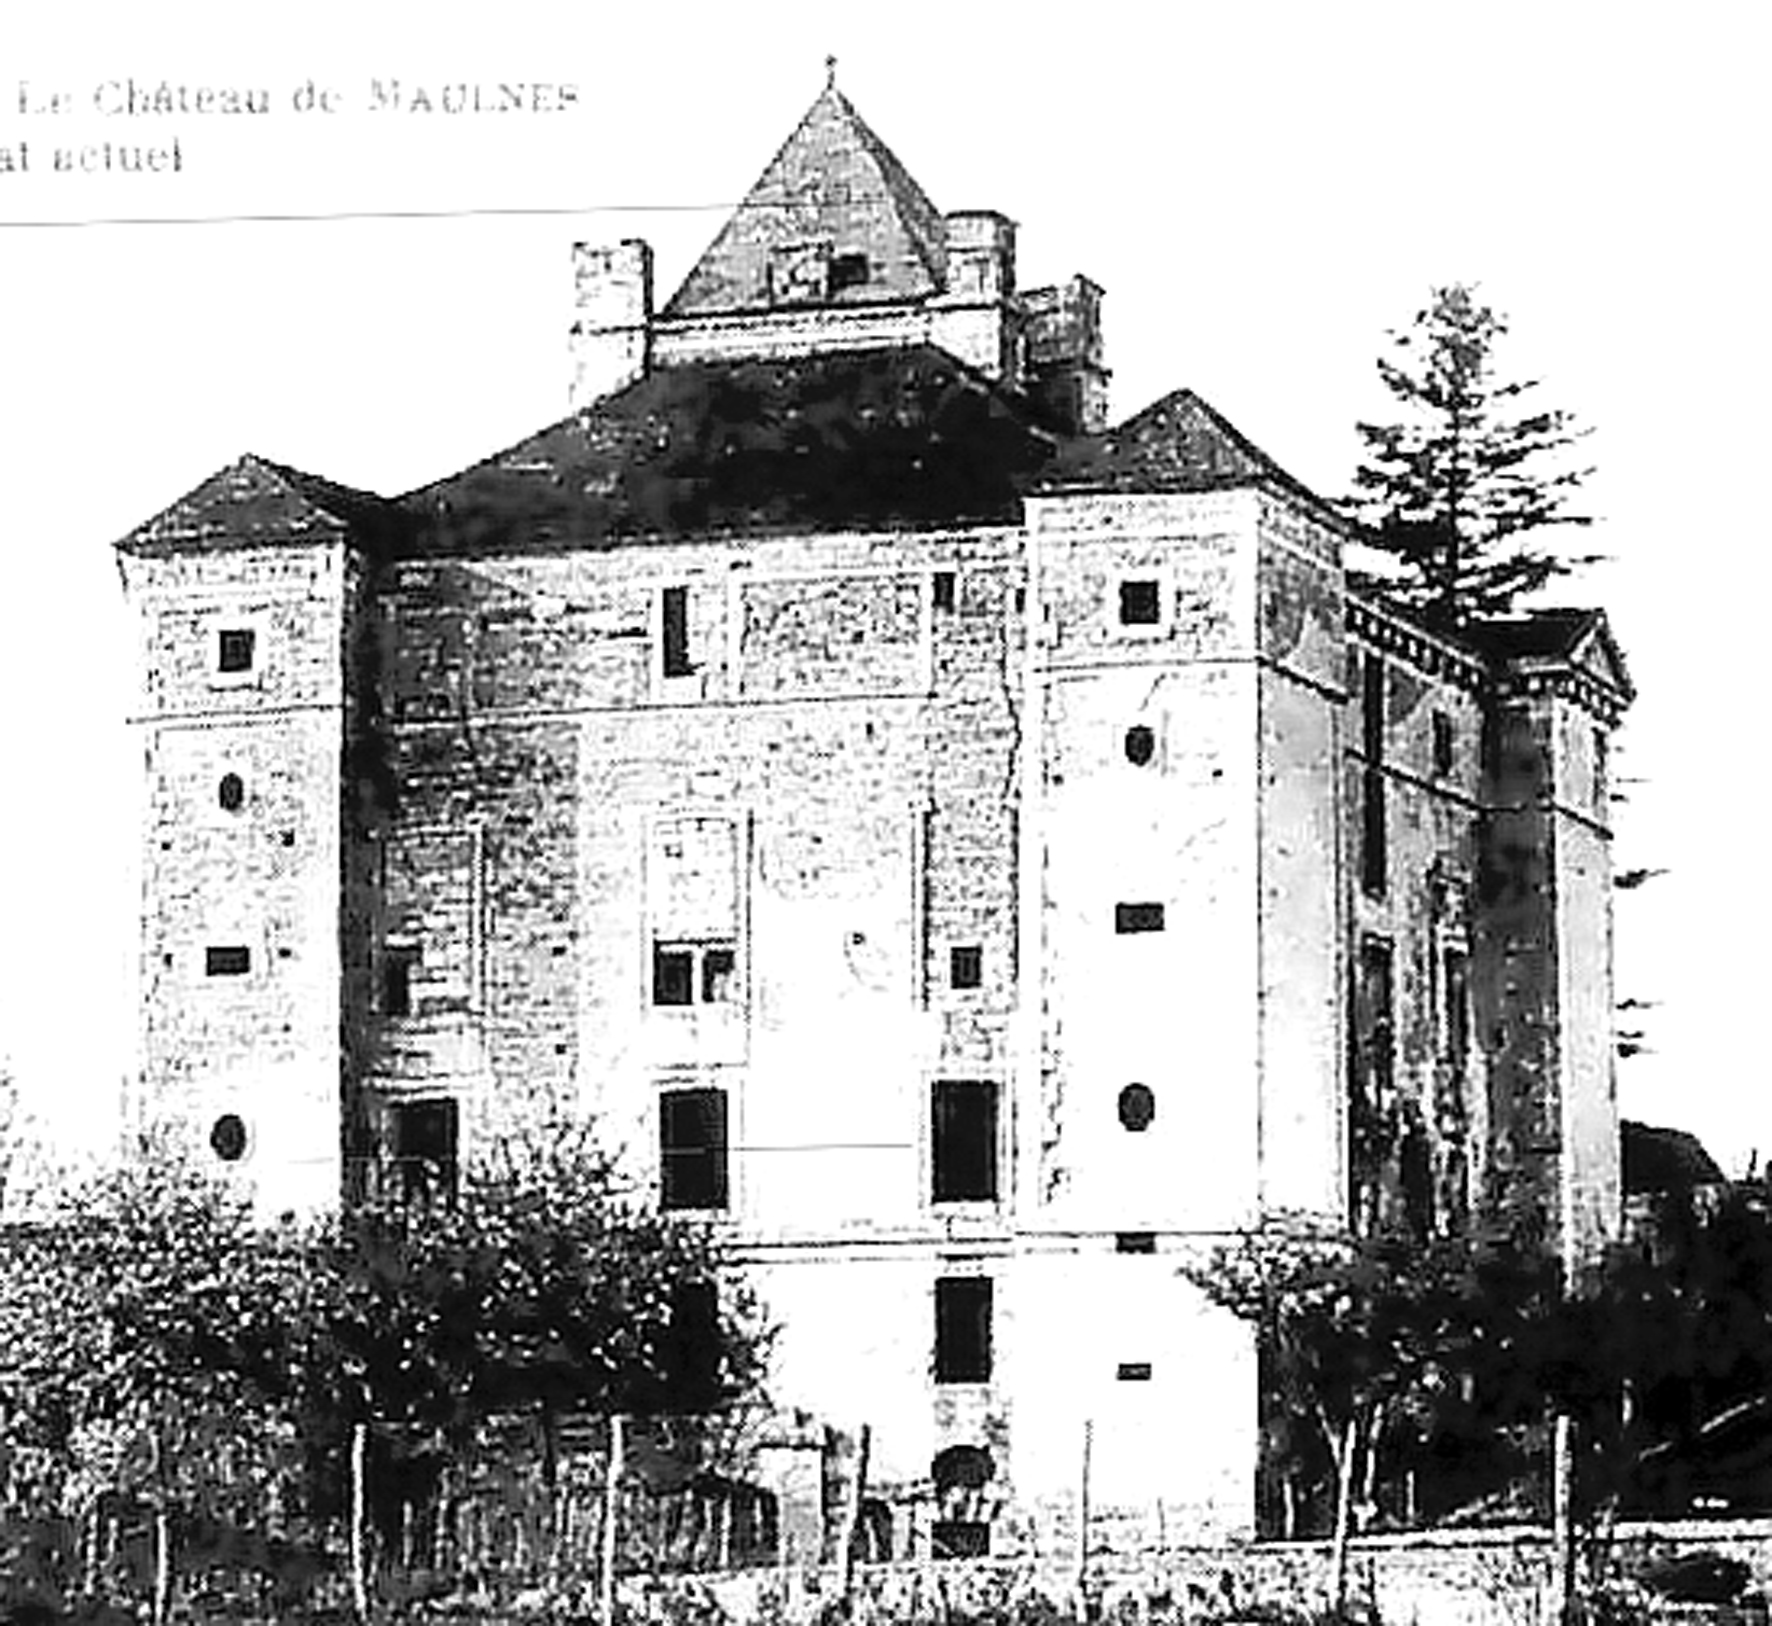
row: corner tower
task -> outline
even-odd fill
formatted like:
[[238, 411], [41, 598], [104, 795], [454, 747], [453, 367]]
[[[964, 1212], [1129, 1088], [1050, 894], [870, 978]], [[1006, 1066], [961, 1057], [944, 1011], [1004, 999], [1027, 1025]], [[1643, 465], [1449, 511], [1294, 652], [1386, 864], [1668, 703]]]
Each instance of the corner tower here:
[[1615, 1082], [1609, 743], [1634, 690], [1604, 616], [1598, 610], [1555, 610], [1474, 627], [1471, 635], [1493, 664], [1493, 696], [1486, 753], [1488, 792], [1481, 839], [1480, 1012], [1491, 1042], [1490, 1109], [1495, 1128], [1492, 1200], [1556, 1239], [1563, 1259], [1578, 1267], [1620, 1231], [1622, 1188]]
[[354, 495], [247, 456], [119, 543], [120, 570], [137, 625], [136, 698], [131, 717], [145, 777], [135, 1129], [235, 1178], [264, 1214], [313, 1210], [336, 1202], [341, 1188], [340, 1035], [344, 977], [340, 906], [344, 859], [341, 765], [349, 710], [346, 671], [361, 560], [350, 535]]

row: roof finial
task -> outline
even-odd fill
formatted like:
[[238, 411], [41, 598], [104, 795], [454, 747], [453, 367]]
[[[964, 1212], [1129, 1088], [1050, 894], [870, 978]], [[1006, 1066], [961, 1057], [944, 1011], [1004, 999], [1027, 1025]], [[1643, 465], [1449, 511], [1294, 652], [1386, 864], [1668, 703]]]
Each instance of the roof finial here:
[[837, 57], [833, 54], [827, 54], [825, 61], [827, 75], [826, 90], [834, 90], [836, 85]]

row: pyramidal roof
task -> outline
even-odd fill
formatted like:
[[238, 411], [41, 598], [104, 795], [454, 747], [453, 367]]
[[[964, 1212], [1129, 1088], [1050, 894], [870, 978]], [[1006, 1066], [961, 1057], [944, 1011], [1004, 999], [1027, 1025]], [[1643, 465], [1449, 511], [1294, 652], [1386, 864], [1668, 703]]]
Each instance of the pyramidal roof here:
[[791, 276], [796, 255], [818, 253], [825, 258], [865, 254], [867, 263], [866, 287], [852, 290], [858, 297], [916, 299], [940, 291], [945, 282], [945, 227], [941, 216], [895, 156], [865, 122], [832, 81], [825, 88], [664, 309], [665, 316], [688, 316], [768, 307], [781, 301], [779, 285], [772, 299], [772, 280]]
[[118, 545], [126, 550], [147, 551], [185, 547], [239, 547], [280, 542], [302, 542], [343, 534], [348, 527], [370, 535], [385, 527], [385, 500], [247, 453], [129, 534]]
[[1198, 491], [1260, 484], [1285, 490], [1309, 503], [1318, 516], [1340, 526], [1348, 525], [1326, 502], [1288, 472], [1192, 390], [1184, 388], [1170, 393], [1116, 426], [1098, 434], [1078, 437], [1067, 443], [1048, 481], [1057, 488], [1139, 491]]

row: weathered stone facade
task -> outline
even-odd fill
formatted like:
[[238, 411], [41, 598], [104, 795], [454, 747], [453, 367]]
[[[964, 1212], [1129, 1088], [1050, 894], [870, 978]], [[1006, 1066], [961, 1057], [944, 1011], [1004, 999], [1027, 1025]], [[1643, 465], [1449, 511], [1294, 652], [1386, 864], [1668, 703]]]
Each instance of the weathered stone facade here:
[[1016, 292], [1013, 226], [997, 215], [939, 216], [835, 89], [827, 91], [677, 296], [656, 313], [645, 245], [579, 251], [574, 415], [510, 451], [439, 485], [386, 501], [247, 457], [122, 543], [123, 574], [142, 626], [140, 728], [149, 783], [140, 1110], [231, 1167], [270, 1210], [332, 1203], [378, 1180], [435, 1179], [527, 1119], [592, 1118], [658, 1200], [728, 1225], [781, 1326], [771, 1392], [841, 1426], [872, 1425], [875, 1484], [925, 1487], [943, 1450], [983, 1447], [992, 1475], [948, 1509], [951, 1540], [1050, 1544], [1070, 1520], [1086, 1435], [1095, 1509], [1193, 1532], [1237, 1533], [1252, 1523], [1257, 1377], [1247, 1334], [1177, 1276], [1175, 1255], [1278, 1211], [1448, 1231], [1477, 1207], [1510, 1206], [1578, 1249], [1617, 1223], [1603, 740], [1630, 690], [1598, 616], [1543, 617], [1447, 642], [1349, 590], [1341, 557], [1348, 526], [1186, 391], [1106, 430], [1098, 288]]

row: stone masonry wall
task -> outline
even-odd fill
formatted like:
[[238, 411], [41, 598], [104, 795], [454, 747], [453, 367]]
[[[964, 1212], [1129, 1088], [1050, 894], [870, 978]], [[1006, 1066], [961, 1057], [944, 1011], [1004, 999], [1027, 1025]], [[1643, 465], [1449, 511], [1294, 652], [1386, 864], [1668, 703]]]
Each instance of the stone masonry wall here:
[[[1386, 1218], [1405, 1219], [1406, 1187], [1427, 1193], [1426, 1208], [1416, 1212], [1438, 1231], [1457, 1224], [1484, 1195], [1489, 1114], [1484, 1066], [1491, 1047], [1477, 992], [1479, 930], [1485, 903], [1479, 891], [1477, 840], [1483, 787], [1484, 714], [1469, 658], [1450, 659], [1435, 642], [1418, 639], [1402, 646], [1389, 635], [1350, 641], [1347, 689], [1344, 849], [1350, 907], [1348, 957], [1353, 1030], [1371, 1024], [1375, 995], [1360, 990], [1366, 944], [1388, 947], [1391, 971], [1390, 1051], [1391, 1099], [1381, 1104]], [[1379, 888], [1370, 884], [1366, 803], [1376, 776], [1382, 783], [1383, 879]], [[1372, 757], [1375, 732], [1365, 710], [1375, 691], [1369, 669], [1375, 660], [1382, 672], [1378, 759]], [[1369, 1089], [1372, 1034], [1354, 1031], [1352, 1065], [1366, 1066]], [[1426, 1156], [1410, 1151], [1410, 1136], [1422, 1136]]]
[[[343, 538], [320, 533], [299, 544], [129, 557], [124, 566], [141, 633], [138, 729], [147, 781], [143, 866], [141, 1104], [147, 1122], [170, 1128], [194, 1156], [231, 1172], [268, 1213], [325, 1206], [339, 1193], [338, 1053], [340, 840], [338, 791], [344, 736], [342, 646], [349, 563]], [[238, 1120], [239, 1138], [229, 1157], [211, 1148], [229, 1144], [222, 1119]]]

